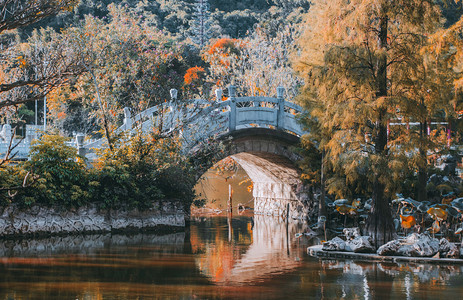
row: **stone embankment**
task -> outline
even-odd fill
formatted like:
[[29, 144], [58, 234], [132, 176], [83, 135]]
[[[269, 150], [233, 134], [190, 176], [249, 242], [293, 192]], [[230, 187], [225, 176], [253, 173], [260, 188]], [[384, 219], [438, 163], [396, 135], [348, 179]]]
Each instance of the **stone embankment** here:
[[323, 245], [315, 245], [317, 246], [312, 246], [307, 249], [309, 255], [316, 257], [330, 259], [344, 259], [362, 261], [386, 262], [395, 263], [401, 262], [420, 263], [443, 264], [454, 264], [463, 265], [463, 259], [444, 258], [422, 257], [389, 256], [385, 256], [379, 255], [375, 253], [357, 253], [353, 252], [331, 251], [322, 250]]
[[369, 236], [361, 236], [359, 228], [346, 228], [344, 231], [345, 238], [336, 237], [329, 241], [323, 243], [323, 245], [308, 247], [308, 254], [312, 256], [339, 259], [370, 260], [388, 262], [406, 261], [411, 262], [442, 263], [448, 263], [463, 264], [463, 249], [443, 238], [439, 240], [426, 233], [422, 234], [412, 233], [406, 237], [390, 241], [377, 249], [375, 249]]
[[2, 209], [0, 212], [0, 237], [28, 236], [39, 235], [53, 235], [87, 233], [117, 232], [135, 230], [140, 231], [146, 231], [155, 230], [161, 227], [185, 227], [184, 214], [180, 205], [169, 203], [160, 204], [156, 203], [150, 208], [140, 212], [138, 209], [101, 210], [95, 205], [84, 206], [78, 209], [69, 210], [48, 208], [36, 205], [26, 209], [22, 209], [12, 205]]

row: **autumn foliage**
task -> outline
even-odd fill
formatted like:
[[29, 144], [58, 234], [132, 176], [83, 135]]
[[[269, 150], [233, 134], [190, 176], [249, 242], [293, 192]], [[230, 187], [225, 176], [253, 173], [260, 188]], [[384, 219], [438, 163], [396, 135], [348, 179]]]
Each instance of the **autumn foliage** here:
[[184, 83], [187, 85], [193, 84], [193, 83], [198, 81], [200, 79], [200, 75], [204, 74], [205, 72], [204, 68], [196, 66], [195, 67], [189, 68], [184, 76]]
[[405, 229], [408, 229], [416, 225], [416, 221], [415, 217], [411, 215], [407, 216], [404, 216], [400, 215], [401, 222], [401, 226]]
[[214, 43], [207, 49], [207, 53], [210, 55], [217, 54], [219, 53], [223, 55], [227, 55], [227, 53], [233, 53], [237, 54], [239, 51], [239, 40], [235, 39], [226, 38], [222, 38], [220, 39], [219, 39]]

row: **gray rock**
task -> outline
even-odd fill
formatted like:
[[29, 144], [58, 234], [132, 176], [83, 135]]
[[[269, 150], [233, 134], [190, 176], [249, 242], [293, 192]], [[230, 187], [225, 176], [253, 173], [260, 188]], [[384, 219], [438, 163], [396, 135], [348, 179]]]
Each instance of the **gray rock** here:
[[375, 248], [372, 244], [373, 244], [370, 236], [359, 236], [351, 240], [346, 241], [346, 249], [349, 248], [354, 252], [359, 253], [374, 253], [376, 249]]
[[439, 241], [439, 252], [441, 256], [441, 257], [452, 258], [459, 258], [459, 254], [460, 256], [457, 246], [454, 244], [449, 242], [447, 239], [443, 238]]
[[327, 251], [345, 251], [346, 249], [346, 245], [345, 241], [338, 237], [333, 238], [333, 239], [323, 243], [322, 250]]
[[383, 245], [378, 248], [377, 253], [379, 255], [387, 255], [392, 256], [397, 255], [399, 249], [402, 245], [400, 241], [398, 240], [393, 240]]
[[409, 256], [420, 257], [430, 257], [435, 255], [439, 250], [439, 241], [435, 238], [431, 238], [429, 235], [425, 234], [421, 234], [423, 235], [419, 235], [419, 239], [409, 247], [411, 247], [410, 251]]
[[[417, 257], [429, 257], [433, 256], [439, 252], [439, 240], [431, 237], [427, 234], [422, 234], [412, 233], [404, 239], [400, 240], [393, 240], [382, 246], [377, 250], [377, 254], [382, 255], [389, 255], [393, 256], [396, 255], [400, 256]], [[449, 246], [450, 255], [455, 255], [455, 250]]]
[[413, 244], [417, 242], [421, 239], [421, 235], [417, 233], [412, 233], [410, 234], [405, 238], [404, 242], [407, 244]]
[[344, 227], [343, 232], [346, 238], [346, 240], [352, 240], [356, 238], [361, 236], [360, 229], [357, 227], [353, 227], [355, 228], [345, 228]]

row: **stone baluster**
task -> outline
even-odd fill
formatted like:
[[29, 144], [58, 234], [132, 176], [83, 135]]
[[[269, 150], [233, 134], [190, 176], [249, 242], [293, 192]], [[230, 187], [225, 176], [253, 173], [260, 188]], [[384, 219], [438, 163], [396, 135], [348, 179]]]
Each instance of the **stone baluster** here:
[[285, 117], [285, 106], [284, 101], [285, 103], [284, 96], [285, 88], [280, 86], [278, 87], [277, 88], [278, 110], [277, 123], [277, 128], [281, 130], [283, 130], [285, 125], [284, 123]]
[[236, 87], [232, 85], [231, 84], [228, 88], [229, 94], [230, 105], [229, 103], [230, 108], [229, 125], [229, 131], [231, 132], [235, 130], [236, 128]]
[[178, 90], [176, 89], [170, 89], [170, 92], [171, 100], [175, 102], [177, 99], [178, 94]]
[[80, 133], [76, 135], [76, 142], [78, 151], [78, 155], [84, 157], [85, 157], [86, 153], [86, 148], [84, 146], [84, 141], [85, 135], [84, 135]]
[[26, 144], [31, 144], [32, 140], [36, 138], [36, 128], [29, 126], [31, 125], [26, 125], [26, 135], [25, 140]]
[[4, 123], [2, 131], [4, 133], [2, 134], [6, 142], [9, 142], [11, 138], [13, 133], [12, 132], [12, 128], [10, 124], [5, 124]]
[[221, 88], [219, 88], [215, 90], [216, 101], [219, 102], [221, 102], [222, 101], [223, 91]]

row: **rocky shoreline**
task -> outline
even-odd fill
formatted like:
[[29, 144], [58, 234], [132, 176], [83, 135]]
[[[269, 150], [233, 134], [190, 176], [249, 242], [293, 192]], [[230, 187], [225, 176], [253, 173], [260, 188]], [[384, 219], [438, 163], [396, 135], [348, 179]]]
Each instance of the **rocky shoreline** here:
[[36, 205], [26, 209], [22, 209], [14, 205], [10, 205], [0, 210], [0, 238], [15, 238], [37, 236], [62, 235], [73, 234], [142, 231], [157, 231], [161, 230], [165, 231], [165, 227], [185, 227], [184, 213], [180, 205], [169, 202], [165, 203], [154, 203], [150, 208], [143, 211], [136, 209], [100, 209], [95, 205], [89, 205], [74, 209], [67, 210], [63, 209], [57, 209]]
[[381, 246], [377, 249], [374, 247], [370, 237], [361, 235], [359, 228], [344, 228], [344, 237], [338, 236], [320, 245], [309, 247], [308, 250], [309, 255], [320, 257], [369, 260], [394, 262], [399, 261], [438, 262], [453, 262], [463, 264], [463, 248], [456, 244], [450, 242], [444, 238], [438, 239], [427, 233], [422, 234], [414, 233], [404, 237], [393, 240]]
[[310, 256], [321, 258], [332, 259], [343, 259], [363, 261], [396, 263], [399, 262], [420, 263], [441, 264], [454, 264], [463, 265], [463, 259], [444, 258], [422, 257], [394, 256], [387, 256], [379, 255], [375, 253], [357, 253], [353, 252], [331, 251], [326, 251], [322, 249], [323, 245], [317, 245], [315, 246], [308, 247], [307, 252]]

